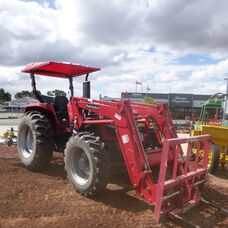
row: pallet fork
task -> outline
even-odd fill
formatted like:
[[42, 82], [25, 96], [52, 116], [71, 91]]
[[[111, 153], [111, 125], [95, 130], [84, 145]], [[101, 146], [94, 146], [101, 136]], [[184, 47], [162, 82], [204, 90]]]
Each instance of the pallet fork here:
[[[200, 203], [202, 195], [203, 189], [203, 185], [206, 181], [207, 164], [207, 160], [210, 146], [209, 136], [202, 136], [196, 137], [174, 139], [170, 139], [164, 140], [164, 144], [162, 154], [162, 158], [160, 171], [156, 194], [154, 217], [158, 220], [167, 213], [170, 217], [183, 213], [194, 206]], [[168, 157], [168, 153], [172, 146], [175, 148], [174, 159], [172, 160], [170, 165], [172, 169], [170, 178], [166, 179], [166, 173], [168, 170], [167, 163]], [[197, 142], [197, 158], [194, 163], [189, 166], [192, 143]], [[185, 157], [182, 161], [178, 161], [181, 151], [181, 144], [187, 143], [187, 152]], [[200, 148], [202, 148], [202, 144], [204, 147], [204, 158], [201, 165], [199, 165], [199, 156]]]

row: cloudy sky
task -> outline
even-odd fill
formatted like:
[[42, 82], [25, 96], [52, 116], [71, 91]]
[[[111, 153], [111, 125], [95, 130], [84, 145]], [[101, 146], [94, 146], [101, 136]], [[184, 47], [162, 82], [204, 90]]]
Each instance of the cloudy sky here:
[[[146, 92], [146, 85], [150, 88], [151, 92], [212, 94], [218, 92], [225, 92], [225, 84], [224, 77], [228, 74], [228, 0], [177, 0], [173, 1], [167, 0], [52, 0], [0, 0], [0, 87], [13, 94], [22, 90], [30, 90], [30, 84], [29, 75], [21, 73], [21, 69], [28, 63], [51, 60], [56, 61], [62, 61], [103, 68], [102, 70], [91, 75], [92, 87], [92, 96], [97, 99], [100, 94], [113, 97], [119, 97], [122, 91], [134, 92], [136, 80], [142, 82], [144, 92]], [[63, 79], [57, 79], [40, 76], [37, 80], [37, 86], [44, 94], [48, 90], [57, 89], [68, 90], [68, 82]], [[75, 87], [75, 93], [81, 96], [81, 84], [82, 78], [78, 78], [74, 81]]]

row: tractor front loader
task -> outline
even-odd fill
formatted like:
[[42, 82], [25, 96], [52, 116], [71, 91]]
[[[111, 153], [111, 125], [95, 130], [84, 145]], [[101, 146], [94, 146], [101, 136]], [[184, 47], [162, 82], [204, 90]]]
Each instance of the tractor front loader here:
[[[24, 116], [20, 125], [18, 135], [18, 152], [23, 164], [31, 170], [43, 170], [51, 160], [53, 151], [64, 152], [65, 169], [69, 180], [73, 185], [77, 192], [87, 197], [92, 197], [104, 190], [108, 182], [111, 162], [123, 160], [131, 182], [137, 193], [150, 203], [154, 204], [154, 215], [157, 220], [166, 215], [175, 217], [201, 202], [203, 187], [206, 180], [208, 157], [210, 146], [210, 136], [206, 135], [184, 138], [178, 138], [166, 104], [151, 105], [131, 102], [127, 100], [100, 101], [90, 99], [90, 84], [88, 80], [89, 73], [100, 70], [99, 68], [94, 68], [73, 64], [54, 62], [28, 64], [22, 72], [30, 73], [34, 93], [40, 102], [26, 107]], [[71, 94], [70, 101], [65, 97], [57, 97], [51, 102], [47, 102], [44, 97], [36, 92], [35, 74], [64, 78], [69, 80]], [[74, 97], [73, 84], [73, 77], [86, 74], [86, 80], [83, 84], [83, 98]], [[190, 162], [191, 147], [196, 146], [196, 157], [194, 163]], [[187, 144], [187, 151], [183, 153], [181, 144]], [[202, 160], [199, 155], [200, 151], [204, 153]]]

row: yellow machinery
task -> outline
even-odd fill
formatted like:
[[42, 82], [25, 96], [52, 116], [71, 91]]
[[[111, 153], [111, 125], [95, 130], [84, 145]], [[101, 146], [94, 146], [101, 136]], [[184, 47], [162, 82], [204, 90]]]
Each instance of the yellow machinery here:
[[[194, 129], [191, 133], [191, 136], [194, 136], [208, 134], [211, 136], [212, 143], [211, 150], [209, 154], [208, 171], [211, 173], [216, 173], [220, 163], [223, 168], [227, 162], [228, 164], [228, 107], [228, 103], [227, 94], [218, 93], [213, 95], [210, 99], [203, 104], [201, 111], [199, 120], [194, 124]], [[212, 109], [216, 110], [215, 121], [210, 121], [208, 114]], [[195, 150], [191, 151], [194, 159]], [[220, 112], [221, 119], [218, 121]], [[228, 90], [228, 83], [227, 85], [227, 92]]]
[[12, 128], [11, 129], [6, 131], [6, 133], [5, 131], [1, 137], [0, 135], [0, 144], [11, 146], [14, 144], [16, 144], [17, 140], [17, 136], [15, 134], [16, 131]]
[[192, 130], [191, 136], [201, 135], [208, 134], [211, 136], [212, 143], [211, 150], [209, 155], [208, 170], [211, 173], [215, 173], [217, 170], [219, 166], [220, 163], [223, 168], [228, 162], [228, 127], [223, 126], [211, 125], [201, 125], [198, 130]]

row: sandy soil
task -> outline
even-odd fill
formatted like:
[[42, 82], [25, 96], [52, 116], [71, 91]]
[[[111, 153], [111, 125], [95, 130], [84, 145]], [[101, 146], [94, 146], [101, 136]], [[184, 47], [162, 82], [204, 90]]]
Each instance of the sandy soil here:
[[[158, 227], [181, 227], [169, 221], [164, 221], [161, 223], [156, 223], [152, 213], [153, 207], [136, 196], [135, 192], [129, 183], [128, 178], [112, 179], [104, 194], [94, 199], [85, 198], [76, 193], [66, 178], [66, 174], [63, 167], [63, 162], [62, 155], [54, 154], [54, 158], [49, 169], [47, 171], [40, 173], [31, 172], [24, 168], [17, 157], [16, 147], [8, 147], [0, 146], [0, 227], [76, 227], [80, 228], [101, 227], [135, 227], [141, 228]], [[194, 223], [206, 228], [215, 227], [228, 227], [228, 219], [221, 211], [205, 205], [201, 205], [186, 213], [184, 217]], [[224, 207], [228, 208], [228, 172], [220, 170], [216, 176], [209, 175], [209, 181], [205, 188], [204, 198]]]

